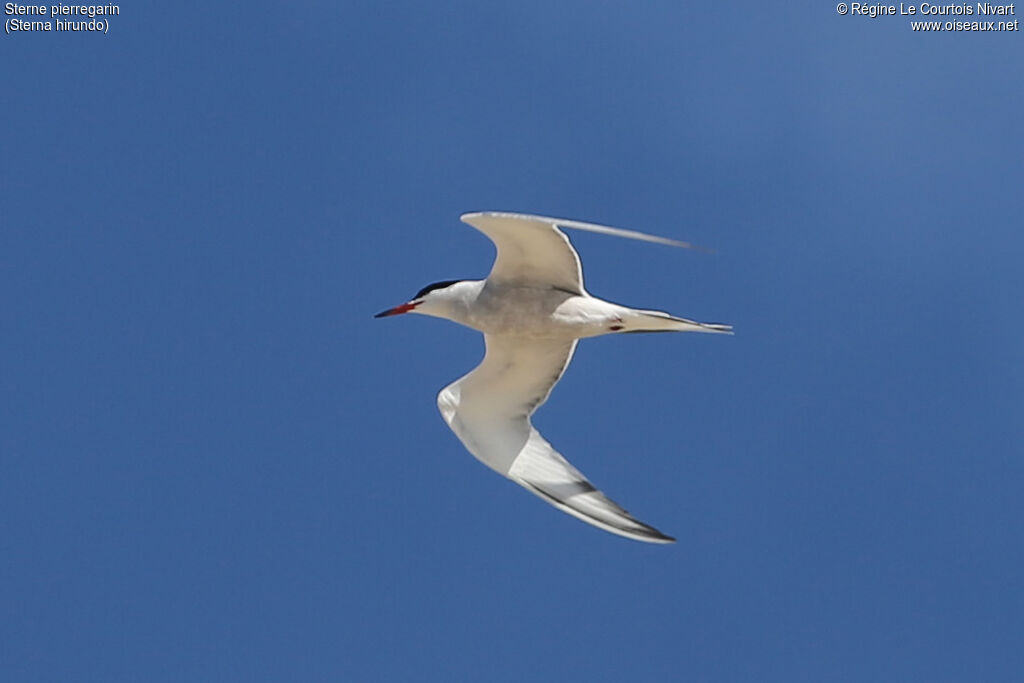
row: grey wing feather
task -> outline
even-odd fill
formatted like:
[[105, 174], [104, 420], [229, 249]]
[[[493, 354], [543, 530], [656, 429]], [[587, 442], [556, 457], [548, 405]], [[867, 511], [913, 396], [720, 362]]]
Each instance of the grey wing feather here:
[[607, 531], [641, 541], [665, 543], [675, 540], [635, 519], [595, 487], [542, 437], [531, 424], [530, 415], [548, 396], [567, 366], [577, 343], [562, 341], [514, 340], [485, 336], [487, 352], [479, 367], [439, 392], [438, 405], [442, 416], [470, 452], [485, 464], [565, 512]]
[[584, 294], [582, 268], [578, 255], [567, 237], [559, 228], [567, 228], [672, 246], [706, 251], [701, 247], [685, 242], [631, 230], [566, 219], [505, 212], [478, 212], [461, 215], [461, 220], [483, 232], [497, 247], [497, 256], [488, 279], [521, 283], [543, 283], [578, 294]]
[[549, 221], [515, 214], [489, 213], [464, 214], [460, 219], [484, 233], [495, 245], [497, 252], [488, 280], [495, 282], [526, 285], [541, 284], [579, 295], [584, 294], [582, 268], [578, 255], [569, 241], [568, 237]]

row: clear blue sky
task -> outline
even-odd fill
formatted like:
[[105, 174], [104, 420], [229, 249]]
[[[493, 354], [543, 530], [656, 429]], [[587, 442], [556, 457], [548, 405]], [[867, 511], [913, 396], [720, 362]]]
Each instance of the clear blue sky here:
[[[107, 35], [6, 34], [0, 152], [0, 665], [4, 681], [870, 681], [1019, 681], [1024, 674], [1024, 363], [1022, 359], [1024, 34], [913, 34], [905, 18], [840, 17], [830, 3], [523, 3], [154, 3], [122, 5]], [[619, 503], [680, 541], [657, 548], [614, 537], [565, 516], [479, 465], [448, 430], [434, 406], [436, 392], [479, 360], [480, 335], [440, 320], [370, 318], [432, 281], [485, 275], [493, 253], [488, 241], [456, 219], [462, 211], [513, 210], [596, 221], [711, 246], [712, 255], [577, 233], [590, 291], [616, 301], [736, 325], [737, 336], [633, 335], [587, 341], [536, 422], [553, 443]]]

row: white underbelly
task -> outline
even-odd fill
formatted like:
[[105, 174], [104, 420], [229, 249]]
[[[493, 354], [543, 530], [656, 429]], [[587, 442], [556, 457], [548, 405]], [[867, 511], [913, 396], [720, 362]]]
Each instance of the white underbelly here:
[[582, 297], [558, 290], [526, 288], [508, 288], [497, 294], [486, 292], [482, 293], [470, 313], [468, 325], [486, 334], [521, 336], [540, 338], [577, 338], [606, 333], [609, 320], [614, 317], [613, 305], [590, 297]]

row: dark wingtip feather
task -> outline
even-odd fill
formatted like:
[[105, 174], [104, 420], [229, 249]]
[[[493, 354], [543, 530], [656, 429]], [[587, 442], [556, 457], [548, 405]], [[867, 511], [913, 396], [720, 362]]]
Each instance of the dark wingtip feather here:
[[[611, 529], [617, 529], [620, 535], [634, 540], [661, 543], [675, 543], [677, 539], [661, 532], [657, 529], [634, 518], [612, 501], [608, 501], [616, 506], [635, 526], [628, 527], [612, 525], [607, 520], [603, 520], [588, 514], [583, 511], [573, 507], [566, 502], [549, 493], [538, 486], [526, 480], [516, 479], [515, 481], [559, 509], [585, 521], [591, 520], [593, 525], [606, 531], [612, 533]], [[605, 495], [588, 483], [592, 491], [600, 494], [607, 499]]]

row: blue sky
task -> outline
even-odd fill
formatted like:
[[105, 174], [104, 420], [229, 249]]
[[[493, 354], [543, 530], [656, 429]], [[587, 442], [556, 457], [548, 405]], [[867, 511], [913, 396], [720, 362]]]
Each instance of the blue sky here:
[[[107, 35], [5, 34], [0, 251], [0, 656], [5, 681], [382, 680], [1017, 681], [1024, 672], [1024, 540], [1021, 319], [1024, 66], [1021, 33], [913, 33], [904, 17], [841, 17], [825, 3], [254, 3], [123, 5]], [[737, 336], [637, 335], [587, 340], [535, 424], [613, 499], [680, 541], [669, 547], [630, 543], [565, 516], [475, 462], [439, 418], [435, 393], [479, 360], [480, 335], [437, 319], [371, 319], [434, 280], [483, 277], [493, 255], [488, 241], [456, 219], [462, 211], [517, 210], [600, 222], [695, 242], [717, 250], [711, 255], [576, 233], [590, 291], [618, 302], [736, 325]]]

